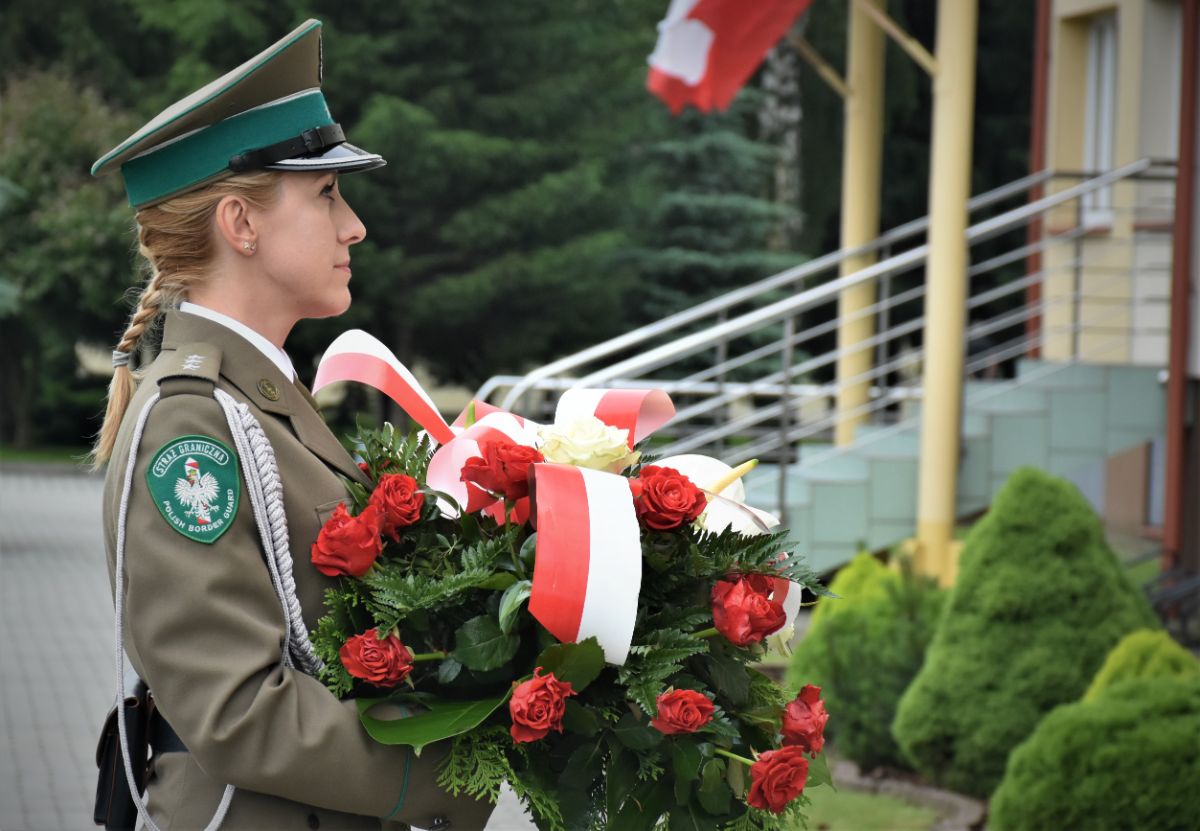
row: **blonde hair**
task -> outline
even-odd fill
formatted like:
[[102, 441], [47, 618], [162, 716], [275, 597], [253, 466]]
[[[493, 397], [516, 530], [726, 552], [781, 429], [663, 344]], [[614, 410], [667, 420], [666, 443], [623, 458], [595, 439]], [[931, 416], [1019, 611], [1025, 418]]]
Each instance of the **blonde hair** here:
[[[280, 171], [257, 171], [228, 177], [202, 188], [138, 210], [136, 217], [139, 254], [145, 261], [146, 281], [116, 350], [137, 357], [143, 336], [151, 330], [162, 313], [187, 298], [189, 288], [203, 280], [214, 255], [215, 237], [213, 219], [218, 202], [227, 195], [239, 196], [260, 209], [270, 208], [279, 198]], [[129, 366], [115, 366], [109, 388], [104, 419], [91, 453], [92, 468], [97, 469], [110, 458], [121, 422], [140, 378]]]

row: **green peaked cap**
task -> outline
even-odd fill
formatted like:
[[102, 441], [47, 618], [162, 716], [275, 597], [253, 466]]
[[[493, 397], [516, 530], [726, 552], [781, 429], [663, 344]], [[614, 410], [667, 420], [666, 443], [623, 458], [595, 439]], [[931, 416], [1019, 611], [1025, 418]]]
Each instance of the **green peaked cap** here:
[[382, 158], [346, 143], [341, 130], [331, 115], [320, 88], [322, 77], [321, 21], [310, 19], [261, 53], [169, 107], [95, 162], [91, 170], [93, 176], [120, 167], [131, 206], [141, 207], [196, 188], [232, 171], [259, 169], [292, 170], [365, 170], [385, 164]]

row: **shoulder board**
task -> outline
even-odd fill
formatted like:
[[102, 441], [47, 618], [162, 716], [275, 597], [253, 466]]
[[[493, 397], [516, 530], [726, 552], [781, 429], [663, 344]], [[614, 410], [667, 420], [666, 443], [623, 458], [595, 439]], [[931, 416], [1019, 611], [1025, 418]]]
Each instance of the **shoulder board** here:
[[199, 381], [207, 387], [216, 387], [222, 359], [222, 353], [219, 347], [207, 342], [183, 343], [169, 356], [164, 356], [165, 364], [158, 381], [161, 394], [168, 395], [174, 392], [192, 391], [194, 385], [185, 383], [173, 383], [179, 381]]

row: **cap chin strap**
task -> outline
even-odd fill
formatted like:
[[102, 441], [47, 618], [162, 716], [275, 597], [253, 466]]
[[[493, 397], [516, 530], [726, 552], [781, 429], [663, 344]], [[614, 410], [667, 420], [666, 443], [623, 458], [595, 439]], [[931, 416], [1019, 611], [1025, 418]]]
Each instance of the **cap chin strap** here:
[[229, 169], [238, 172], [262, 168], [283, 160], [303, 156], [316, 155], [341, 144], [346, 140], [340, 124], [335, 123], [306, 130], [298, 136], [264, 147], [243, 152], [230, 158], [228, 165]]

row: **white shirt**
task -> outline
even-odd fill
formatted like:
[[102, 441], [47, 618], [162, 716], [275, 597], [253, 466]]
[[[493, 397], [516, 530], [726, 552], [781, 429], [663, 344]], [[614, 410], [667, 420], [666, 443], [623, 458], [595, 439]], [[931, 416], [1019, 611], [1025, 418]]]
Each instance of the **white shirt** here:
[[277, 347], [263, 336], [239, 321], [224, 314], [189, 301], [183, 301], [179, 308], [180, 312], [196, 315], [220, 324], [231, 330], [249, 342], [276, 365], [284, 376], [290, 381], [295, 382], [295, 369], [288, 355], [281, 348]]

